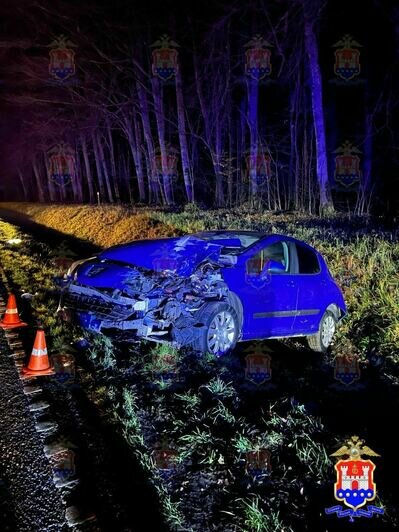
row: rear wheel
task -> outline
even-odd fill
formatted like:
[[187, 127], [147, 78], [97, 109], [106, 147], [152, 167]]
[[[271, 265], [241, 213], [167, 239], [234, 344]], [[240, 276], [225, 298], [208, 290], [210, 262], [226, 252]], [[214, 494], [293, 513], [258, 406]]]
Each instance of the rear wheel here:
[[336, 330], [336, 325], [337, 321], [333, 313], [327, 310], [321, 319], [318, 332], [314, 335], [307, 336], [308, 343], [310, 348], [314, 351], [323, 353], [326, 352], [332, 341]]
[[200, 312], [198, 319], [200, 326], [197, 336], [192, 342], [192, 346], [203, 353], [210, 353], [219, 356], [226, 354], [232, 351], [236, 345], [239, 334], [239, 321], [235, 309], [227, 303], [209, 303]]

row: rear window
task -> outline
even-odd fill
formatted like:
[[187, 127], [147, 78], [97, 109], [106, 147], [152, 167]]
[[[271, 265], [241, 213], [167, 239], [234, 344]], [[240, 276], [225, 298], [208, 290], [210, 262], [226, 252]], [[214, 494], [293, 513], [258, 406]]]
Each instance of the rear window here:
[[300, 274], [314, 274], [320, 272], [320, 267], [317, 255], [314, 251], [306, 247], [296, 243], [297, 254], [298, 258], [298, 266]]

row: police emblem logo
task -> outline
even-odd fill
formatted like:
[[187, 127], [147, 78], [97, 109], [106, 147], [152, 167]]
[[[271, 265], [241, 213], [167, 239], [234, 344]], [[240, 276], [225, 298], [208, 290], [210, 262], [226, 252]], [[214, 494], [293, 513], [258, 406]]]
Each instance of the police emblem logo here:
[[[347, 517], [353, 522], [355, 517], [365, 517], [369, 518], [376, 514], [384, 514], [383, 508], [372, 505], [368, 505], [366, 509], [361, 508], [369, 502], [374, 500], [376, 496], [376, 485], [373, 477], [376, 466], [370, 459], [366, 460], [362, 459], [362, 455], [377, 457], [380, 456], [367, 446], [363, 445], [365, 441], [356, 436], [352, 436], [343, 447], [330, 455], [339, 458], [335, 466], [337, 479], [334, 485], [334, 495], [337, 500], [344, 503], [348, 509], [338, 505], [325, 509], [326, 514], [331, 514], [336, 513], [338, 518]], [[346, 456], [350, 457], [346, 459], [340, 459]]]
[[168, 475], [173, 472], [176, 468], [176, 461], [178, 454], [176, 449], [169, 445], [169, 443], [166, 437], [162, 437], [162, 439], [160, 442], [156, 442], [155, 447], [152, 453], [152, 456], [155, 467], [161, 475]]
[[52, 360], [54, 367], [55, 374], [54, 377], [59, 383], [64, 384], [69, 384], [74, 382], [75, 378], [75, 357], [71, 354], [62, 353], [52, 355]]
[[248, 260], [246, 264], [245, 277], [245, 282], [249, 285], [258, 290], [263, 288], [270, 283], [271, 279], [271, 273], [268, 266], [272, 264], [271, 259], [264, 256], [263, 249], [260, 252], [256, 254]]
[[59, 81], [64, 81], [75, 74], [75, 51], [70, 47], [77, 47], [71, 41], [67, 40], [65, 36], [62, 35], [50, 44], [52, 48], [49, 52], [50, 59], [49, 68], [49, 72], [52, 77]]
[[260, 186], [267, 182], [271, 175], [271, 166], [270, 164], [271, 160], [269, 155], [263, 151], [259, 151], [258, 153], [254, 154], [250, 154], [246, 156], [246, 178], [250, 183], [254, 183], [258, 186]]
[[162, 81], [166, 81], [172, 78], [176, 75], [178, 68], [178, 51], [175, 49], [179, 46], [177, 43], [170, 39], [168, 35], [163, 34], [160, 39], [156, 41], [151, 45], [154, 49], [152, 53], [152, 69], [153, 75], [159, 77]]
[[73, 451], [69, 449], [65, 449], [58, 452], [49, 457], [50, 464], [52, 467], [54, 472], [54, 476], [61, 481], [65, 481], [70, 478], [74, 476], [75, 472], [75, 455]]
[[257, 35], [244, 46], [249, 49], [247, 49], [245, 54], [246, 58], [245, 68], [246, 74], [258, 82], [271, 74], [271, 53], [270, 49], [271, 45], [259, 35]]
[[154, 270], [161, 273], [171, 272], [175, 272], [179, 267], [180, 260], [177, 253], [172, 249], [166, 245], [162, 245], [153, 255], [152, 265]]
[[362, 46], [349, 35], [346, 35], [332, 46], [336, 48], [335, 55], [334, 73], [346, 82], [354, 78], [360, 74], [360, 53], [358, 48]]
[[348, 141], [345, 142], [333, 152], [337, 154], [335, 158], [335, 167], [334, 176], [335, 182], [342, 185], [347, 189], [360, 182], [361, 177], [360, 160], [359, 154], [362, 153]]
[[154, 353], [153, 358], [153, 378], [163, 380], [161, 381], [167, 382], [179, 380], [178, 359], [179, 361], [178, 353], [176, 349], [175, 349], [166, 345], [162, 346], [160, 351]]
[[155, 170], [160, 182], [163, 183], [165, 177], [171, 181], [175, 181], [177, 177], [177, 168], [178, 160], [177, 151], [169, 146], [166, 149], [166, 153], [162, 154], [160, 149], [158, 149], [154, 157], [154, 164]]
[[271, 454], [269, 450], [262, 448], [255, 451], [250, 451], [246, 453], [246, 472], [254, 478], [258, 478], [271, 472]]
[[76, 253], [68, 248], [66, 241], [62, 241], [58, 247], [51, 251], [50, 255], [52, 256], [52, 262], [57, 269], [60, 275], [64, 274], [68, 269], [76, 258]]
[[360, 379], [360, 373], [359, 360], [357, 356], [353, 355], [339, 355], [335, 357], [334, 366], [334, 378], [338, 381], [347, 386], [351, 384]]
[[250, 354], [245, 357], [246, 364], [245, 373], [245, 378], [249, 381], [259, 386], [270, 380], [272, 376], [271, 361], [271, 357], [261, 345], [257, 344], [254, 348], [249, 349]]
[[51, 148], [48, 152], [48, 172], [51, 179], [54, 183], [60, 186], [65, 186], [72, 182], [75, 172], [75, 158], [73, 149], [67, 144], [61, 141], [61, 143]]

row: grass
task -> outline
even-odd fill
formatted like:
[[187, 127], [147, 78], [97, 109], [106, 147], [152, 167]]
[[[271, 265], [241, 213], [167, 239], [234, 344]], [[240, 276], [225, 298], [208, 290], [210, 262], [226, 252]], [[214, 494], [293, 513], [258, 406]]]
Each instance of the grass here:
[[[33, 220], [65, 234], [70, 234], [87, 240], [100, 246], [105, 247], [145, 237], [150, 238], [176, 235], [203, 230], [220, 229], [247, 229], [283, 233], [302, 239], [315, 246], [325, 257], [333, 275], [342, 288], [348, 308], [348, 314], [341, 326], [336, 342], [336, 352], [357, 353], [365, 360], [370, 350], [378, 350], [378, 354], [388, 357], [390, 365], [399, 365], [397, 349], [399, 342], [399, 274], [397, 267], [399, 260], [399, 245], [398, 232], [386, 231], [373, 225], [368, 218], [361, 219], [338, 216], [322, 220], [302, 214], [276, 216], [270, 213], [240, 209], [208, 211], [203, 211], [194, 205], [189, 205], [180, 212], [164, 212], [160, 210], [143, 209], [139, 210], [118, 206], [97, 207], [84, 205], [42, 205], [22, 203], [6, 203], [1, 206], [29, 215]], [[21, 269], [19, 283], [22, 287], [27, 284], [25, 272]], [[17, 234], [11, 230], [8, 238], [16, 238]], [[48, 282], [48, 276], [43, 275], [43, 283]]]
[[23, 203], [6, 203], [1, 205], [8, 209], [15, 210], [28, 216], [37, 223], [56, 230], [62, 233], [74, 236], [102, 247], [109, 247], [117, 243], [121, 243], [145, 237], [153, 238], [164, 236], [170, 236], [174, 235], [174, 229], [168, 225], [156, 220], [144, 211], [138, 214], [122, 206], [111, 206], [101, 207], [89, 205], [43, 205]]
[[[211, 508], [218, 500], [220, 515], [213, 518], [225, 529], [246, 531], [292, 531], [291, 525], [303, 522], [306, 505], [299, 480], [314, 490], [332, 477], [332, 462], [326, 453], [336, 442], [335, 437], [326, 431], [320, 418], [309, 413], [304, 406], [284, 396], [272, 401], [262, 396], [256, 401], [237, 384], [233, 368], [212, 356], [199, 359], [163, 346], [132, 347], [129, 358], [120, 363], [111, 341], [97, 337], [89, 354], [98, 375], [98, 394], [103, 404], [106, 395], [126, 440], [155, 485], [167, 520], [172, 528], [188, 527], [195, 503], [185, 509], [184, 496], [188, 482], [192, 489], [200, 481], [205, 486], [194, 502], [205, 512], [205, 500], [209, 499]], [[397, 271], [399, 245], [396, 236], [391, 232], [362, 226], [362, 221], [334, 218], [324, 221], [299, 215], [282, 217], [248, 211], [222, 211], [204, 212], [190, 205], [183, 213], [169, 213], [147, 210], [143, 213], [129, 213], [132, 225], [127, 233], [96, 231], [91, 238], [104, 239], [102, 245], [116, 244], [132, 236], [138, 228], [149, 231], [138, 236], [160, 236], [216, 228], [237, 228], [279, 232], [306, 240], [322, 252], [344, 292], [348, 307], [348, 317], [343, 321], [332, 354], [358, 353], [363, 359], [374, 349], [389, 362], [388, 370], [397, 374], [399, 361], [399, 277]], [[0, 249], [0, 260], [11, 282], [21, 290], [37, 293], [32, 302], [34, 316], [49, 328], [53, 343], [61, 345], [82, 332], [60, 324], [54, 317], [55, 307], [49, 298], [54, 270], [50, 252], [8, 224], [0, 223], [0, 240], [22, 239], [21, 244], [4, 244]], [[173, 482], [162, 483], [151, 458], [153, 443], [161, 434], [167, 434], [178, 451], [178, 471]], [[72, 234], [90, 218], [98, 224], [102, 219], [94, 207], [78, 209], [80, 213], [68, 220], [69, 206], [62, 216], [44, 218], [43, 207], [24, 207], [31, 216], [64, 233]], [[264, 483], [245, 478], [244, 463], [246, 453], [267, 448], [272, 454], [272, 477]], [[169, 371], [171, 365], [162, 362], [163, 356], [176, 355], [179, 374], [186, 375], [186, 380], [177, 391], [162, 379], [154, 387], [154, 372]], [[116, 207], [110, 207], [107, 220], [117, 221], [124, 213]], [[285, 510], [289, 503], [296, 515], [288, 518]], [[48, 207], [49, 212], [63, 211], [64, 206]], [[248, 401], [253, 411], [249, 412]]]
[[244, 512], [245, 518], [244, 522], [246, 527], [243, 531], [249, 530], [255, 532], [289, 532], [293, 529], [284, 527], [283, 523], [279, 518], [279, 513], [265, 513], [260, 506], [260, 497], [255, 497], [251, 500], [240, 500], [239, 502]]

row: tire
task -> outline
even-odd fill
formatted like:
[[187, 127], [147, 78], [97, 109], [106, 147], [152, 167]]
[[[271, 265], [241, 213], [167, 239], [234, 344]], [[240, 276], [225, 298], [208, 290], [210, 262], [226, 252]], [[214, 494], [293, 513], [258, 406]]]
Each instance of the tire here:
[[316, 352], [325, 353], [331, 344], [334, 334], [335, 334], [337, 321], [333, 313], [329, 311], [326, 311], [323, 316], [321, 320], [319, 325], [319, 329], [317, 333], [313, 335], [307, 336], [308, 345], [312, 350]]
[[[203, 354], [207, 353], [211, 353], [218, 357], [227, 354], [233, 350], [237, 342], [239, 335], [239, 320], [235, 309], [227, 303], [222, 303], [210, 303], [205, 305], [198, 315], [198, 322], [200, 326], [195, 339], [191, 343], [192, 347]], [[216, 338], [219, 330], [222, 337], [222, 343], [224, 335], [224, 344], [220, 346], [220, 341]]]

